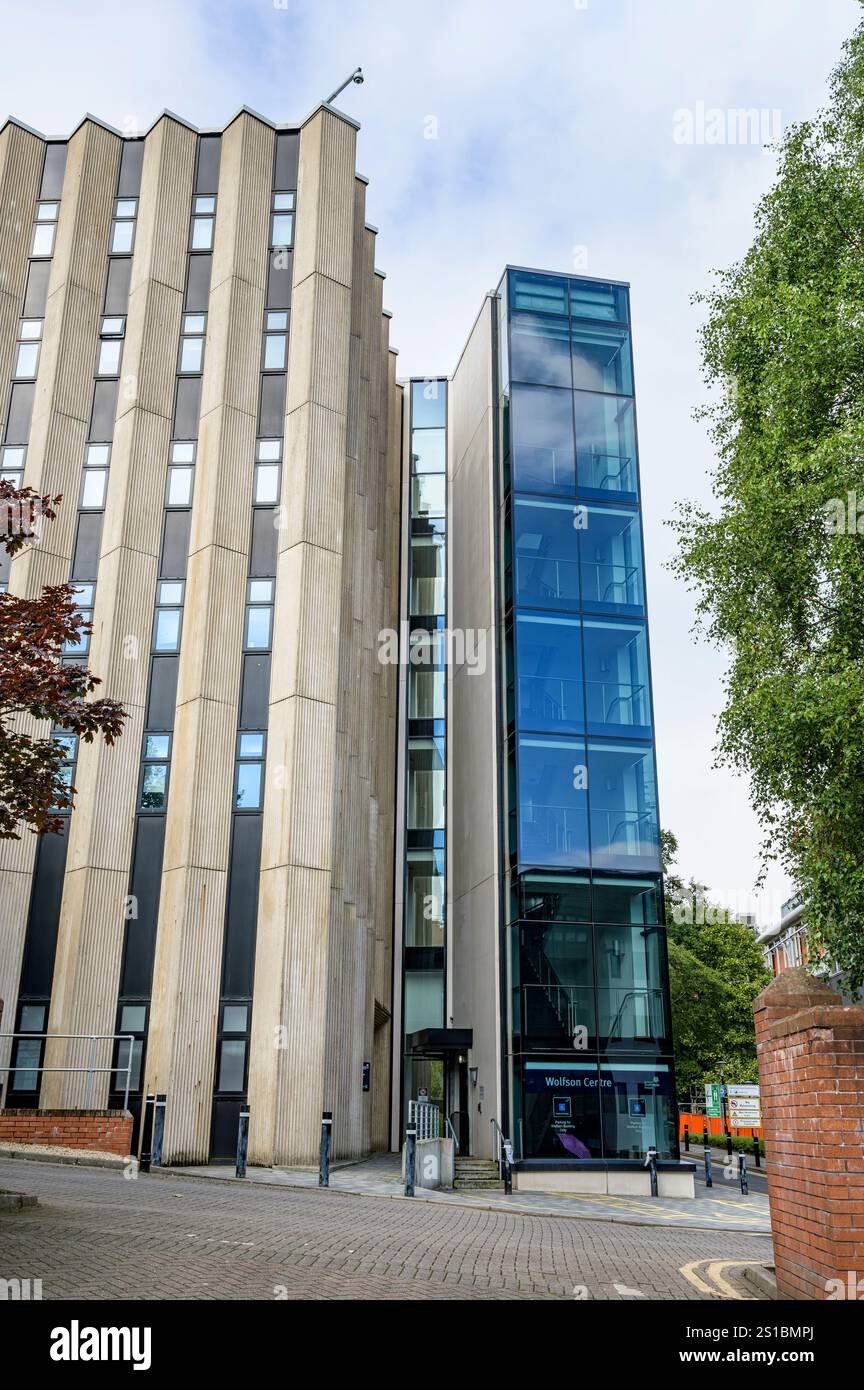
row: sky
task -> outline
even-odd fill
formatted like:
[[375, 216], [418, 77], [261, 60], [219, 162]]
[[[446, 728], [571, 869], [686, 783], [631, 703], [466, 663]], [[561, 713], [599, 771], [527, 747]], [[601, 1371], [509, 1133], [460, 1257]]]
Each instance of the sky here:
[[[715, 899], [772, 921], [790, 887], [779, 869], [770, 870], [761, 899], [751, 900], [761, 841], [744, 780], [713, 766], [714, 721], [723, 703], [724, 656], [692, 636], [693, 598], [665, 566], [674, 548], [666, 520], [680, 498], [709, 502], [712, 449], [693, 411], [704, 399], [697, 340], [700, 312], [690, 298], [711, 284], [711, 271], [738, 260], [752, 240], [754, 205], [772, 183], [776, 161], [762, 141], [823, 105], [827, 78], [863, 10], [854, 0], [728, 0], [722, 5], [666, 0], [446, 0], [427, 5], [380, 0], [153, 0], [132, 7], [98, 0], [43, 0], [32, 7], [1, 0], [0, 107], [46, 135], [67, 135], [87, 111], [129, 133], [146, 128], [164, 107], [203, 127], [222, 127], [243, 103], [278, 123], [300, 120], [360, 65], [366, 80], [343, 93], [337, 104], [359, 122], [358, 170], [370, 178], [366, 215], [379, 229], [377, 254], [402, 375], [436, 375], [452, 370], [482, 300], [508, 263], [630, 281], [662, 820], [680, 839], [678, 871], [710, 885]], [[732, 113], [745, 107], [761, 113], [756, 139], [742, 141]]]

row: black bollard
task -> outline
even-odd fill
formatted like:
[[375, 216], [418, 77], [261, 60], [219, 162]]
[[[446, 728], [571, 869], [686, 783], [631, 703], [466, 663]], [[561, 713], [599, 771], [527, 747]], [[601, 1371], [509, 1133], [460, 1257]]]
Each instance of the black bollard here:
[[332, 1112], [323, 1112], [319, 1156], [319, 1176], [318, 1183], [319, 1187], [329, 1187], [331, 1145], [332, 1141]]
[[145, 1098], [142, 1121], [140, 1158], [138, 1172], [149, 1173], [151, 1167], [153, 1139], [155, 1100], [155, 1094], [148, 1093]]
[[761, 1167], [760, 1145], [758, 1133], [753, 1137], [754, 1149], [754, 1157], [755, 1165], [757, 1169]]
[[504, 1140], [502, 1146], [502, 1156], [501, 1160], [503, 1181], [505, 1194], [512, 1194], [512, 1171], [513, 1151], [511, 1142], [508, 1140]]
[[645, 1164], [649, 1169], [650, 1181], [650, 1189], [652, 1197], [658, 1197], [657, 1154], [657, 1149], [653, 1146], [649, 1146], [647, 1153]]
[[728, 1126], [725, 1131], [726, 1143], [727, 1156], [731, 1157], [733, 1153], [733, 1149], [732, 1136]]
[[713, 1180], [711, 1170], [711, 1158], [710, 1147], [706, 1143], [704, 1150], [705, 1181], [707, 1189], [713, 1187]]
[[248, 1106], [242, 1109], [239, 1116], [235, 1174], [237, 1178], [245, 1178], [248, 1146], [249, 1110]]
[[689, 1125], [685, 1123], [684, 1130], [684, 1149], [686, 1153], [689, 1153], [690, 1142]]
[[749, 1195], [749, 1186], [747, 1174], [746, 1160], [746, 1156], [744, 1152], [740, 1152], [738, 1156], [740, 1187], [743, 1195]]
[[406, 1132], [406, 1169], [405, 1196], [414, 1197], [415, 1193], [416, 1138], [416, 1126], [409, 1125]]

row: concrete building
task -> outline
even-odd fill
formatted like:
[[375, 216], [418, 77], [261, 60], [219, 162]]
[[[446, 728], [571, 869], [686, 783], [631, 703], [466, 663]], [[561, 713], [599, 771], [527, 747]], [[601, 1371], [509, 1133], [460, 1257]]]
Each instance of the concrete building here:
[[0, 130], [0, 430], [3, 475], [65, 499], [42, 542], [5, 565], [10, 592], [33, 596], [46, 584], [72, 581], [93, 634], [62, 660], [87, 662], [130, 716], [118, 744], [80, 743], [57, 728], [77, 794], [63, 834], [0, 843], [0, 995], [5, 1001], [7, 1104], [51, 1108], [123, 1103], [128, 1065], [134, 1114], [151, 1091], [167, 1096], [164, 1161], [192, 1164], [233, 1155], [240, 1109], [250, 1106], [250, 1161], [264, 1165], [316, 1160], [322, 1111], [333, 1111], [335, 1154], [351, 1157], [399, 1145], [411, 1100], [428, 1101], [463, 1153], [494, 1157], [504, 1135], [513, 1142], [521, 1186], [633, 1183], [652, 1144], [678, 1180], [627, 286], [510, 268], [484, 302], [453, 376], [398, 382], [351, 119], [324, 105], [299, 126], [277, 127], [245, 108], [220, 132], [201, 132], [166, 111], [143, 137], [125, 137], [89, 116], [67, 140], [47, 140], [13, 120]]

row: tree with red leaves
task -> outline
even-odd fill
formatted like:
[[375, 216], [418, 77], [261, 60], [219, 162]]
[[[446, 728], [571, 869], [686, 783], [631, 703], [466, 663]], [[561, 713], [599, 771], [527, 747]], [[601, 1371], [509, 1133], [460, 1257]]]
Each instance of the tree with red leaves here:
[[[51, 737], [34, 737], [17, 728], [24, 714], [59, 727], [89, 743], [98, 733], [111, 745], [122, 732], [126, 714], [119, 702], [104, 698], [95, 701], [88, 698], [102, 681], [83, 665], [61, 663], [63, 648], [76, 645], [92, 629], [76, 606], [74, 584], [47, 586], [39, 597], [28, 599], [0, 591], [0, 839], [17, 839], [22, 821], [35, 833], [60, 832], [64, 822], [59, 812], [73, 808], [75, 788], [64, 781], [63, 766], [68, 754], [62, 743]], [[62, 497], [41, 496], [31, 488], [18, 489], [0, 478], [0, 543], [10, 555], [38, 540], [42, 524], [53, 520]]]

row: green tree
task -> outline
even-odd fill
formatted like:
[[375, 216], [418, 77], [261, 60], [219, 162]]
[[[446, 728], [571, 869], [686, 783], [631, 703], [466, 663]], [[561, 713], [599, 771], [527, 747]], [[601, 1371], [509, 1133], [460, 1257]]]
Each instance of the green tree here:
[[687, 883], [670, 871], [679, 847], [673, 833], [663, 831], [662, 844], [673, 1034], [677, 1083], [680, 1093], [717, 1079], [717, 1063], [723, 1061], [728, 1082], [758, 1082], [752, 1003], [772, 977], [750, 926], [733, 920], [725, 908], [711, 902], [706, 886], [692, 879]]
[[683, 503], [674, 520], [679, 545], [672, 569], [697, 593], [697, 626], [730, 656], [716, 750], [717, 760], [749, 775], [752, 799], [763, 829], [763, 867], [779, 858], [805, 897], [809, 937], [846, 975], [850, 990], [864, 983], [864, 538], [864, 26], [857, 28], [831, 78], [828, 104], [815, 119], [789, 128], [781, 144], [776, 184], [757, 207], [755, 241], [742, 261], [718, 275], [712, 291], [700, 298], [707, 308], [701, 343], [705, 376], [713, 394], [705, 416], [719, 458], [713, 474], [714, 512]]

